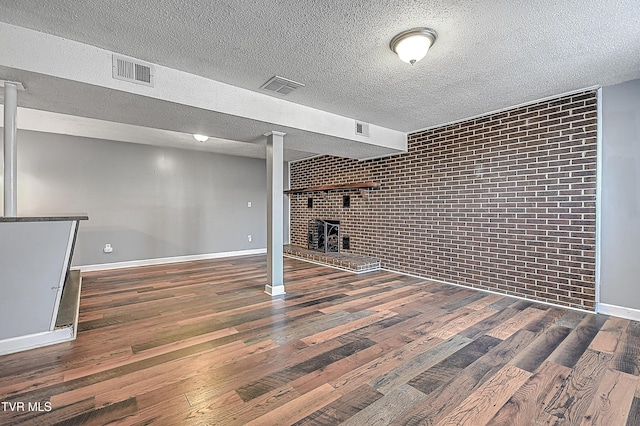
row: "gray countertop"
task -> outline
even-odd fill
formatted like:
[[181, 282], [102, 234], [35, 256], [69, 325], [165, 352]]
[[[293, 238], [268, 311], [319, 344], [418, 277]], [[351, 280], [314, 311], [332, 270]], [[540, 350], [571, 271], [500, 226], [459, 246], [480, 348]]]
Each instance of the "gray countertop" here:
[[0, 223], [5, 222], [40, 222], [63, 221], [70, 221], [89, 220], [87, 215], [78, 214], [80, 215], [56, 216], [30, 216], [8, 217], [0, 217]]

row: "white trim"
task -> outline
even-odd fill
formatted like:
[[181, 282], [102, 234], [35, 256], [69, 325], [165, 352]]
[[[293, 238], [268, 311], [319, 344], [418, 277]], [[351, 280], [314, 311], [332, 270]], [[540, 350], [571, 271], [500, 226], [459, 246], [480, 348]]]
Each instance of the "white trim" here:
[[77, 228], [78, 221], [73, 220], [75, 221], [71, 221], [70, 232], [69, 238], [67, 243], [67, 247], [65, 253], [64, 261], [60, 275], [58, 288], [57, 289], [56, 299], [51, 320], [49, 329], [54, 330], [60, 305], [66, 277], [67, 272], [69, 267], [72, 247], [74, 242], [75, 233]]
[[[287, 196], [286, 201], [288, 213], [288, 218], [289, 222], [287, 226], [288, 232], [288, 236], [286, 244], [290, 244], [291, 242], [291, 198]], [[291, 189], [291, 166], [290, 162], [287, 162], [287, 189]]]
[[18, 91], [25, 91], [26, 89], [23, 83], [22, 82], [0, 79], [0, 87], [4, 87], [7, 84], [11, 84], [16, 86]]
[[601, 299], [601, 264], [602, 220], [601, 216], [602, 210], [602, 183], [603, 163], [602, 118], [602, 88], [597, 89], [597, 129], [596, 176], [596, 192], [595, 209], [596, 207], [595, 242], [595, 296], [596, 308], [599, 304]]
[[601, 303], [596, 303], [596, 309], [597, 313], [602, 314], [615, 316], [636, 321], [640, 321], [640, 310], [636, 309], [613, 305]]
[[377, 156], [362, 158], [363, 159], [358, 159], [359, 162], [385, 158], [391, 157], [393, 156], [407, 154], [409, 150], [405, 150], [397, 152], [391, 153], [390, 153]]
[[183, 262], [221, 258], [262, 254], [266, 254], [266, 248], [262, 249], [258, 249], [223, 252], [196, 255], [192, 255], [150, 259], [129, 261], [101, 264], [77, 266], [72, 269], [78, 269], [83, 272], [100, 271], [117, 269], [144, 266], [158, 265]]
[[546, 97], [503, 108], [488, 112], [484, 112], [480, 114], [460, 119], [445, 123], [435, 125], [407, 132], [408, 135], [446, 126], [480, 118], [500, 113], [514, 109], [523, 107], [567, 96], [588, 91], [599, 89], [602, 86], [592, 86]]
[[381, 268], [381, 270], [411, 277], [448, 285], [459, 287], [471, 290], [476, 290], [482, 292], [513, 298], [530, 302], [537, 303], [554, 307], [576, 311], [589, 314], [596, 314], [596, 312], [578, 308], [561, 305], [543, 301], [536, 300], [520, 296], [513, 295], [490, 290], [472, 287], [431, 278], [416, 275], [397, 271], [385, 268]]
[[374, 269], [370, 269], [365, 271], [356, 271], [329, 264], [316, 261], [302, 257], [300, 257], [286, 253], [285, 252], [284, 257], [290, 258], [303, 261], [314, 264], [322, 266], [326, 266], [335, 269], [355, 274], [357, 275], [381, 270], [381, 268]]
[[286, 294], [284, 285], [272, 286], [266, 283], [265, 288], [265, 293], [273, 297], [282, 295]]
[[74, 338], [73, 327], [66, 327], [60, 329], [39, 333], [0, 340], [0, 355], [4, 355], [8, 354], [41, 347], [73, 340]]
[[[402, 155], [408, 153], [408, 150], [397, 150], [397, 152], [389, 153], [371, 157], [361, 158], [355, 159], [360, 162], [372, 160], [377, 159], [386, 158], [398, 155]], [[295, 163], [316, 158], [327, 156], [336, 156], [332, 154], [317, 154], [306, 157], [302, 158], [288, 161], [288, 163]], [[342, 158], [348, 158], [347, 156]]]
[[79, 314], [80, 306], [80, 302], [82, 287], [82, 274], [80, 271], [78, 278], [79, 282], [78, 284], [78, 288], [77, 297], [75, 301], [75, 308], [76, 306], [73, 326], [73, 339], [76, 339], [78, 330]]
[[302, 158], [288, 161], [288, 163], [296, 163], [302, 161], [308, 160], [325, 156], [332, 155], [330, 154], [314, 154], [307, 157]]

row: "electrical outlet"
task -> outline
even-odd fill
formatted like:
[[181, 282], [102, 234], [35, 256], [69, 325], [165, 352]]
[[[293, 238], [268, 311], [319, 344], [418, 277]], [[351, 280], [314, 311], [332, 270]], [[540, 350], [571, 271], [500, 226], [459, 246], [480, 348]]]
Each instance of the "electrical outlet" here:
[[248, 242], [252, 242], [252, 236], [250, 233], [247, 238], [248, 238]]
[[253, 207], [252, 206], [252, 202], [250, 201], [248, 201], [247, 206], [249, 208]]
[[111, 245], [112, 244], [105, 244], [105, 248], [104, 246], [103, 251], [105, 253], [110, 253], [114, 250], [113, 249]]

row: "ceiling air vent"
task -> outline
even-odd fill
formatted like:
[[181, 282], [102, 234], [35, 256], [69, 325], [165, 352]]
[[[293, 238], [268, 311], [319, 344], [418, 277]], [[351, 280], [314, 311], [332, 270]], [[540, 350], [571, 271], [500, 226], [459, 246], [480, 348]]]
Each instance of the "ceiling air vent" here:
[[277, 93], [281, 95], [287, 95], [296, 89], [306, 86], [304, 84], [300, 83], [278, 76], [274, 76], [264, 84], [260, 88], [264, 90]]
[[367, 123], [357, 122], [356, 120], [355, 125], [355, 133], [362, 136], [369, 137], [369, 126]]
[[153, 65], [136, 60], [117, 55], [113, 55], [112, 74], [112, 78], [153, 87]]

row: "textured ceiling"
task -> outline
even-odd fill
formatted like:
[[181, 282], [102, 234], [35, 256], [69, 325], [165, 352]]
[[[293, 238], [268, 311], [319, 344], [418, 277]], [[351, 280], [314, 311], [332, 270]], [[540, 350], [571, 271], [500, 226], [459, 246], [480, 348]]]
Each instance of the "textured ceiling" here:
[[[438, 125], [585, 87], [613, 84], [640, 77], [640, 2], [636, 0], [425, 1], [375, 0], [262, 0], [249, 2], [238, 0], [165, 0], [145, 1], [5, 0], [0, 3], [0, 21], [66, 38], [255, 91], [274, 74], [305, 83], [305, 87], [287, 96], [286, 100], [405, 132]], [[430, 26], [440, 35], [425, 59], [413, 66], [401, 62], [387, 45], [397, 32], [417, 26]]]

